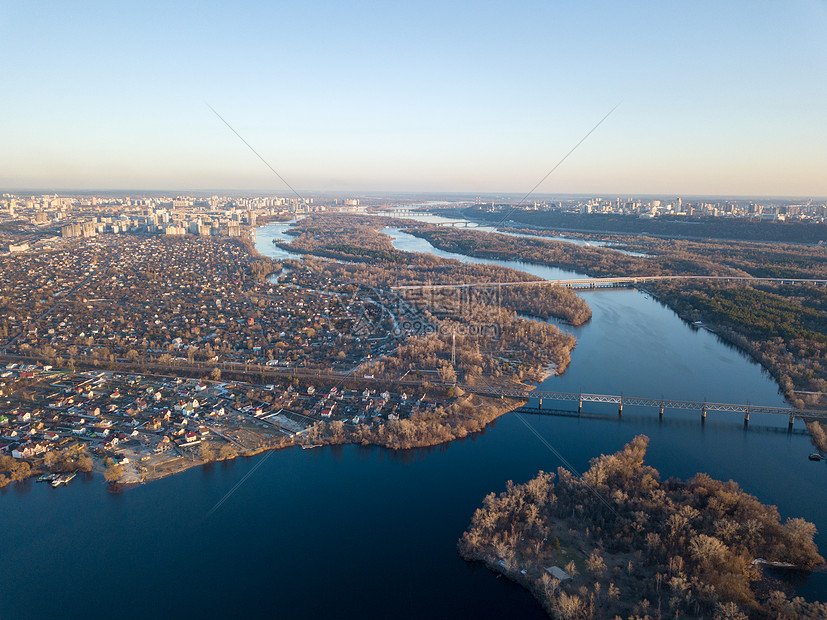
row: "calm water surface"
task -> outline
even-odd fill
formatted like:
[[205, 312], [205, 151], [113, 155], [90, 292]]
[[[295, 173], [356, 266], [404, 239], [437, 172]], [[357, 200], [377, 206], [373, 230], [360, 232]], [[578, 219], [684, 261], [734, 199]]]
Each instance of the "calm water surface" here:
[[[524, 421], [537, 429], [579, 472], [587, 468], [590, 457], [615, 451], [640, 432], [651, 437], [648, 461], [666, 476], [688, 477], [699, 471], [735, 481], [764, 502], [777, 505], [782, 516], [801, 516], [817, 523], [820, 549], [827, 550], [827, 513], [824, 508], [827, 467], [806, 460], [812, 447], [799, 422], [789, 435], [786, 418], [753, 415], [747, 431], [738, 415], [711, 412], [702, 426], [698, 412], [668, 412], [662, 422], [655, 412], [626, 407], [621, 421], [612, 407], [587, 406], [585, 415], [506, 415], [478, 436], [436, 448], [397, 453], [377, 448], [346, 447], [283, 451], [197, 469], [115, 495], [105, 492], [101, 476], [79, 479], [60, 489], [30, 482], [0, 491], [4, 530], [2, 556], [6, 571], [0, 587], [0, 617], [180, 617], [249, 616], [373, 618], [404, 617], [543, 618], [542, 612], [526, 592], [476, 565], [465, 564], [455, 552], [455, 542], [488, 491], [503, 489], [507, 480], [525, 481], [541, 469], [554, 470], [562, 464], [524, 427]], [[707, 332], [692, 329], [664, 307], [635, 290], [585, 292], [595, 316], [588, 325], [573, 330], [579, 341], [566, 374], [548, 379], [542, 388], [684, 399], [783, 404], [776, 385], [760, 367]], [[827, 580], [822, 572], [799, 584], [799, 592], [810, 598], [827, 598]], [[271, 225], [258, 231], [260, 252], [275, 256], [272, 236]], [[422, 240], [400, 236], [394, 241], [401, 249], [427, 251]], [[217, 510], [210, 512], [238, 483], [243, 483]]]
[[289, 243], [293, 238], [286, 234], [287, 230], [297, 222], [295, 220], [287, 222], [274, 222], [256, 229], [256, 247], [261, 253], [278, 260], [291, 259], [299, 259], [303, 256], [298, 253], [291, 252], [282, 249], [273, 243], [274, 240], [283, 241]]
[[[563, 235], [547, 236], [501, 230], [496, 226], [482, 225], [464, 218], [453, 218], [435, 214], [424, 211], [399, 214], [397, 209], [412, 209], [420, 207], [427, 207], [452, 204], [450, 203], [430, 203], [418, 205], [406, 205], [402, 207], [393, 208], [383, 213], [393, 217], [434, 224], [443, 224], [458, 225], [462, 228], [469, 224], [471, 229], [483, 232], [494, 232], [505, 235], [535, 239], [558, 241], [581, 246], [601, 247], [627, 255], [637, 257], [649, 257], [646, 254], [624, 250], [613, 247], [613, 243], [596, 240], [587, 240], [575, 237], [568, 237]], [[512, 220], [508, 220], [501, 225], [509, 226], [518, 224]]]

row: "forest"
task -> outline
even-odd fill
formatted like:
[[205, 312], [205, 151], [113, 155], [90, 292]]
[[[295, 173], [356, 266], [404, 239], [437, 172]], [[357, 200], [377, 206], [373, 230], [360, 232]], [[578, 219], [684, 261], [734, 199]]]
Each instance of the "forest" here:
[[[666, 239], [637, 235], [565, 233], [569, 237], [610, 244], [608, 249], [617, 249], [645, 254], [644, 260], [652, 258], [668, 267], [682, 261], [705, 260], [730, 268], [734, 275], [741, 274], [756, 277], [791, 278], [814, 278], [827, 279], [827, 248], [820, 245], [812, 246], [797, 244], [748, 242], [744, 241], [693, 241], [682, 239]], [[560, 236], [559, 231], [528, 228], [502, 227], [498, 229], [504, 232], [550, 237]]]
[[[533, 212], [516, 210], [508, 214], [508, 220], [539, 228], [605, 233], [645, 234], [672, 238], [729, 239], [747, 241], [798, 243], [816, 243], [827, 239], [827, 224], [808, 222], [781, 222], [761, 221], [745, 218], [690, 218], [684, 217], [644, 219], [617, 214], [583, 214], [556, 212]], [[500, 212], [487, 212], [482, 209], [473, 207], [464, 210], [442, 211], [446, 214], [478, 220], [500, 222], [504, 214]]]
[[568, 242], [520, 237], [497, 233], [482, 234], [471, 229], [430, 226], [417, 226], [407, 232], [426, 239], [437, 248], [476, 257], [515, 260], [558, 267], [583, 273], [596, 277], [673, 275], [680, 274], [715, 275], [747, 275], [746, 273], [712, 261], [701, 255], [684, 252], [663, 253], [655, 260], [650, 257], [631, 256], [606, 248], [576, 245]]
[[820, 246], [812, 246], [776, 243], [764, 243], [721, 241], [706, 241], [702, 242], [673, 239], [668, 240], [649, 237], [627, 237], [620, 238], [619, 245], [625, 249], [657, 257], [698, 257], [730, 268], [735, 272], [739, 271], [754, 277], [821, 279], [827, 279], [827, 248]]
[[566, 619], [627, 617], [631, 618], [706, 617], [735, 619], [758, 618], [825, 618], [827, 605], [788, 597], [781, 583], [764, 573], [766, 563], [806, 572], [825, 563], [814, 543], [815, 525], [797, 517], [782, 521], [777, 510], [742, 491], [734, 481], [720, 482], [701, 472], [688, 481], [662, 480], [658, 471], [644, 463], [649, 439], [640, 435], [616, 453], [592, 458], [588, 471], [578, 477], [561, 467], [556, 475], [540, 471], [535, 478], [521, 485], [509, 481], [504, 492], [486, 496], [457, 545], [463, 559], [480, 562], [529, 589], [552, 617]]
[[[514, 236], [504, 237], [498, 234], [480, 235], [466, 229], [424, 228], [417, 234], [426, 238], [439, 248], [448, 249], [452, 246], [478, 252], [495, 250], [513, 258], [521, 257], [572, 269], [594, 276], [619, 275], [661, 275], [702, 274], [784, 278], [812, 278], [827, 279], [827, 247], [796, 244], [747, 242], [743, 241], [693, 241], [682, 239], [665, 239], [648, 236], [598, 233], [564, 233], [568, 237], [609, 244], [605, 247], [577, 246], [567, 242], [550, 239], [561, 235], [561, 231], [510, 226], [497, 228], [504, 233], [551, 237], [547, 240], [521, 237], [518, 244], [532, 249], [507, 248], [515, 243]], [[646, 256], [629, 256], [615, 250], [633, 252]]]

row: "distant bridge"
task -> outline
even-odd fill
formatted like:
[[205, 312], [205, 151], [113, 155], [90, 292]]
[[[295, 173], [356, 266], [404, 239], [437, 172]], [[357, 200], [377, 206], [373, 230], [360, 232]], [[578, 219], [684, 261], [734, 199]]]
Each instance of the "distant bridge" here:
[[412, 216], [426, 216], [431, 214], [426, 212], [413, 209], [403, 208], [397, 208], [399, 209], [385, 210], [381, 210], [366, 214], [371, 215], [377, 215], [387, 217]]
[[[433, 217], [433, 214], [429, 212], [409, 209], [395, 209], [378, 211], [371, 214], [380, 216], [389, 217], [414, 218], [421, 217]], [[465, 220], [455, 220], [457, 221], [433, 222], [432, 225], [440, 227], [446, 226], [450, 227], [477, 228], [487, 225], [476, 222]]]
[[462, 386], [463, 391], [489, 396], [516, 398], [529, 401], [535, 398], [538, 402], [538, 412], [543, 412], [543, 401], [564, 401], [577, 403], [577, 413], [581, 414], [584, 402], [617, 404], [618, 408], [618, 415], [622, 416], [624, 405], [657, 408], [662, 418], [666, 409], [681, 410], [693, 410], [701, 413], [701, 419], [705, 420], [708, 411], [713, 411], [743, 414], [745, 424], [748, 424], [751, 413], [782, 415], [789, 417], [789, 426], [792, 427], [796, 417], [807, 420], [827, 421], [827, 411], [815, 410], [800, 410], [789, 407], [780, 407], [745, 404], [687, 401], [633, 397], [621, 395], [596, 394], [522, 390], [498, 390], [486, 387]]
[[485, 225], [476, 222], [463, 220], [459, 221], [439, 222], [432, 224], [439, 227], [451, 227], [474, 228], [478, 228]]
[[681, 275], [657, 275], [655, 276], [624, 276], [616, 277], [521, 281], [499, 282], [488, 282], [440, 284], [407, 285], [390, 287], [394, 290], [429, 290], [486, 287], [518, 286], [527, 285], [546, 285], [577, 289], [620, 288], [627, 288], [651, 282], [683, 280], [702, 280], [726, 282], [739, 282], [743, 283], [764, 282], [782, 284], [802, 284], [827, 285], [827, 279], [783, 278], [773, 278], [741, 276]]

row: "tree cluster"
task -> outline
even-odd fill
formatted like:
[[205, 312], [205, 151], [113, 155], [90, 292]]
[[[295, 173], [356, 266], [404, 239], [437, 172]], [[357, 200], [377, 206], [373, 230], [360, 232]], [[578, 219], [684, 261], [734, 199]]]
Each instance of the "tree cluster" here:
[[700, 255], [681, 253], [660, 257], [657, 261], [649, 257], [632, 256], [606, 248], [576, 245], [568, 242], [525, 237], [516, 238], [512, 235], [493, 233], [483, 235], [471, 229], [464, 229], [449, 227], [421, 226], [408, 232], [426, 239], [434, 246], [443, 250], [481, 258], [519, 261], [552, 266], [575, 271], [598, 277], [625, 276], [651, 276], [680, 274], [715, 275], [745, 275], [728, 267], [714, 262]]
[[49, 471], [55, 473], [63, 473], [75, 471], [90, 472], [94, 469], [93, 459], [89, 456], [85, 445], [80, 443], [76, 443], [62, 450], [53, 450], [46, 453], [43, 460], [43, 467]]
[[[661, 482], [659, 472], [644, 463], [649, 439], [639, 435], [618, 453], [594, 458], [588, 471], [578, 478], [560, 467], [555, 484], [553, 475], [541, 471], [536, 478], [520, 486], [509, 482], [503, 494], [489, 494], [459, 542], [460, 554], [468, 560], [480, 560], [529, 588], [549, 613], [558, 618], [700, 616], [775, 618], [821, 618], [827, 611], [827, 606], [796, 599], [790, 601], [782, 591], [765, 592], [759, 560], [789, 564], [806, 571], [824, 563], [813, 541], [816, 530], [812, 523], [793, 517], [782, 523], [776, 507], [764, 505], [741, 490], [735, 482], [719, 482], [702, 473], [687, 482], [672, 479]], [[561, 582], [543, 569], [558, 562], [573, 578]]]
[[[601, 233], [642, 234], [665, 236], [672, 238], [688, 237], [706, 239], [733, 239], [745, 241], [800, 243], [816, 243], [827, 239], [827, 224], [811, 222], [770, 222], [744, 218], [711, 218], [661, 217], [647, 220], [618, 214], [580, 214], [549, 211], [543, 212], [517, 211], [511, 213], [508, 219], [537, 228], [589, 231]], [[479, 208], [471, 208], [458, 212], [458, 216], [481, 220], [499, 221], [502, 215], [495, 212], [491, 213]]]
[[[340, 281], [356, 281], [374, 287], [401, 286], [405, 285], [508, 282], [537, 280], [534, 275], [494, 265], [465, 264], [455, 260], [439, 258], [429, 254], [405, 252], [395, 249], [387, 235], [381, 233], [380, 229], [388, 225], [410, 225], [410, 222], [396, 221], [383, 218], [335, 214], [321, 214], [303, 219], [293, 231], [298, 235], [291, 243], [280, 245], [291, 251], [342, 261], [338, 263], [312, 262], [321, 274]], [[542, 286], [514, 288], [505, 286], [500, 291], [492, 287], [492, 293], [500, 296], [501, 305], [516, 312], [541, 318], [558, 317], [577, 326], [591, 319], [591, 309], [573, 290]]]
[[821, 423], [814, 421], [807, 421], [806, 425], [814, 445], [821, 454], [823, 455], [827, 454], [827, 435]]

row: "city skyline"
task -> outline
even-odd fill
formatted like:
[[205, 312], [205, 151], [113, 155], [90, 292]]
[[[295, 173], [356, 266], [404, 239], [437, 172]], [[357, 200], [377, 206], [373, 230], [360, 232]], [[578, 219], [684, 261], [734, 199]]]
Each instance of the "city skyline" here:
[[643, 2], [621, 7], [606, 2], [588, 9], [533, 2], [503, 11], [498, 5], [462, 3], [448, 7], [427, 2], [403, 8], [381, 5], [339, 6], [332, 3], [236, 6], [151, 4], [118, 9], [106, 4], [42, 8], [25, 3], [2, 2], [0, 53], [6, 66], [7, 93], [0, 105], [5, 121], [0, 177], [2, 188], [81, 190], [223, 189], [286, 193], [284, 185], [209, 110], [212, 105], [293, 187], [310, 192], [526, 193], [619, 101], [621, 106], [538, 188], [537, 195], [566, 194], [826, 197], [827, 125], [824, 113], [827, 55], [819, 44], [827, 21], [827, 4], [813, 0], [757, 8], [743, 1], [724, 6], [704, 2], [686, 8]]

